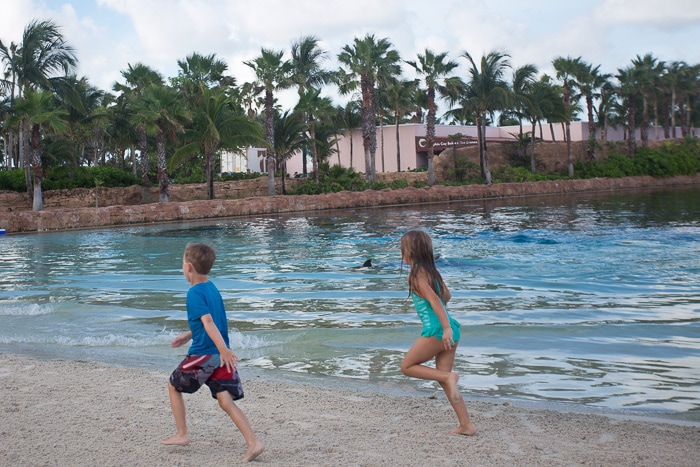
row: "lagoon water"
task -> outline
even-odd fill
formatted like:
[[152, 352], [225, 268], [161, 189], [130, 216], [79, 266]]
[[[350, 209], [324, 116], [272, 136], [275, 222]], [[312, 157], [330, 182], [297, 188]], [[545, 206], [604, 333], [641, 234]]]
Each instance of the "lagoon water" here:
[[[464, 396], [567, 403], [582, 407], [678, 413], [695, 418], [700, 412], [700, 191], [689, 190], [483, 201], [327, 212], [0, 237], [0, 351], [44, 358], [84, 359], [170, 371], [186, 349], [170, 349], [171, 338], [186, 329], [185, 296], [188, 285], [181, 273], [181, 254], [187, 241], [205, 241], [217, 248], [218, 257], [210, 278], [222, 292], [228, 311], [232, 346], [242, 360], [241, 369], [286, 379], [312, 378], [321, 384], [365, 384], [433, 390], [434, 384], [406, 378], [399, 372], [399, 361], [420, 332], [419, 320], [407, 295], [406, 268], [401, 266], [398, 244], [402, 232], [419, 226], [432, 234], [441, 272], [453, 295], [448, 309], [463, 324], [456, 364]], [[358, 267], [371, 258], [372, 268]]]

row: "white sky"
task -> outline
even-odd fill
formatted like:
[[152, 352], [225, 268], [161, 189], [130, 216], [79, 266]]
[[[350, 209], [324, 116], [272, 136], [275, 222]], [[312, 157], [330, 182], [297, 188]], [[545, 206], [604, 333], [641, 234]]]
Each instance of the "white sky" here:
[[[460, 63], [460, 73], [466, 77], [466, 60], [459, 56], [466, 51], [476, 58], [494, 49], [502, 49], [511, 55], [513, 66], [533, 63], [544, 73], [554, 74], [550, 63], [558, 56], [579, 57], [609, 73], [628, 66], [635, 56], [651, 53], [661, 61], [683, 60], [691, 64], [700, 64], [700, 0], [592, 0], [575, 2], [563, 0], [324, 0], [62, 0], [2, 0], [0, 7], [0, 38], [6, 44], [21, 41], [22, 30], [33, 19], [50, 19], [60, 26], [65, 38], [75, 49], [80, 63], [78, 73], [100, 89], [111, 91], [114, 82], [123, 80], [120, 73], [130, 64], [143, 63], [157, 70], [167, 78], [178, 74], [177, 60], [196, 52], [206, 55], [214, 53], [229, 65], [229, 71], [241, 84], [252, 79], [251, 70], [242, 63], [259, 55], [261, 47], [289, 51], [291, 43], [303, 36], [315, 35], [329, 53], [328, 68], [336, 68], [335, 58], [343, 46], [368, 33], [390, 40], [405, 60], [412, 60], [427, 47], [436, 52], [448, 51], [451, 58]], [[405, 77], [412, 77], [409, 68], [404, 66]]]

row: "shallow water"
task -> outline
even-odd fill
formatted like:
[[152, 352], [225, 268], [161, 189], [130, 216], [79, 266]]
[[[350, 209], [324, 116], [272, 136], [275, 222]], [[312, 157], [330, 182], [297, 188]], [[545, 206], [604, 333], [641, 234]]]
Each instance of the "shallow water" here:
[[[465, 395], [565, 402], [591, 407], [690, 413], [700, 412], [700, 193], [696, 190], [483, 201], [244, 218], [202, 222], [0, 237], [0, 351], [48, 357], [67, 357], [170, 370], [183, 352], [169, 348], [171, 338], [186, 328], [185, 296], [188, 285], [181, 274], [181, 254], [187, 241], [206, 241], [219, 251], [211, 278], [222, 292], [229, 314], [232, 344], [247, 368], [273, 372], [278, 376], [314, 375], [333, 384], [349, 379], [382, 384], [409, 384], [428, 389], [435, 385], [405, 378], [398, 369], [402, 356], [420, 332], [419, 321], [407, 296], [405, 268], [401, 268], [398, 242], [403, 231], [419, 226], [433, 236], [439, 267], [453, 295], [449, 310], [463, 325], [456, 366]], [[372, 259], [373, 268], [359, 268], [366, 259]]]

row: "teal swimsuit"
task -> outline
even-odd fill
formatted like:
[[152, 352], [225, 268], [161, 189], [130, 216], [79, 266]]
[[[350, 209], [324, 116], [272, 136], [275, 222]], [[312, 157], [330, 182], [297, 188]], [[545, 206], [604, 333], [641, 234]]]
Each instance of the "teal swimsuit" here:
[[[439, 340], [442, 340], [443, 332], [443, 328], [435, 312], [432, 308], [428, 300], [419, 296], [412, 292], [411, 294], [417, 313], [421, 320], [423, 325], [423, 329], [421, 333], [421, 337], [435, 337]], [[460, 322], [451, 317], [441, 298], [440, 300], [447, 314], [452, 330], [454, 342], [458, 342], [461, 336], [460, 331]]]

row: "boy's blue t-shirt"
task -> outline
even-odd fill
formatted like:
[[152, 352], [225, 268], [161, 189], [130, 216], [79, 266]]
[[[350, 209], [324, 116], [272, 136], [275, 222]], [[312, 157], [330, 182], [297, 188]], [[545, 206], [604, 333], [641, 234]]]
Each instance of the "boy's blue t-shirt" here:
[[188, 351], [189, 355], [198, 355], [219, 354], [218, 350], [206, 331], [201, 320], [202, 315], [210, 314], [214, 323], [220, 332], [227, 347], [229, 347], [228, 330], [228, 324], [225, 310], [223, 300], [220, 293], [215, 285], [210, 281], [195, 284], [187, 292], [186, 306], [189, 326], [192, 333], [192, 343]]

